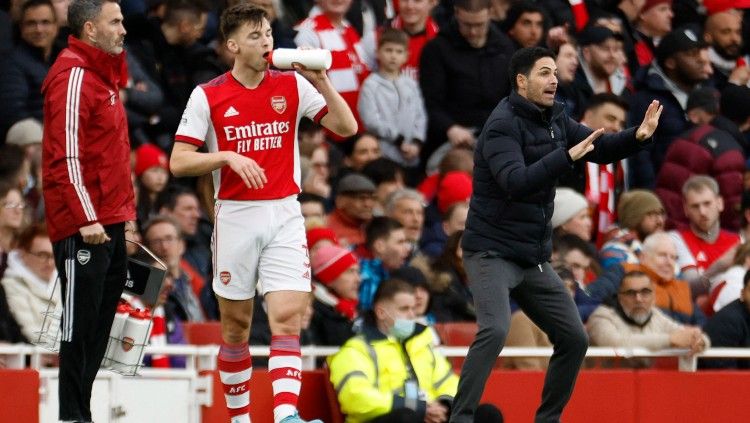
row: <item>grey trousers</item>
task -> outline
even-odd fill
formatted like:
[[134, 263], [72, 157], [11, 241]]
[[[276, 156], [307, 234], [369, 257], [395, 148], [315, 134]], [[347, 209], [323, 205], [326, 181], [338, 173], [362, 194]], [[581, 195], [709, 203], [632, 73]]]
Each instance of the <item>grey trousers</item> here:
[[536, 413], [535, 422], [558, 422], [565, 406], [569, 400], [588, 346], [588, 338], [573, 300], [561, 281], [549, 263], [538, 266], [523, 268], [490, 252], [465, 253], [463, 259], [474, 301], [477, 316], [478, 332], [462, 367], [457, 394], [454, 399], [450, 422], [469, 423], [474, 421], [473, 415], [485, 388], [485, 384], [505, 341], [510, 324], [510, 312], [509, 297], [513, 298], [532, 321], [547, 334], [554, 348], [545, 379], [541, 403]]

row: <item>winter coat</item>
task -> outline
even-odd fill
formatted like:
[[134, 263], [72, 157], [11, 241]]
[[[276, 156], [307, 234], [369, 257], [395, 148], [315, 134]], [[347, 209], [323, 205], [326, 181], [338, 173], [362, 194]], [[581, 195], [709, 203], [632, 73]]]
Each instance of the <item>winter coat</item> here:
[[[472, 252], [484, 251], [517, 263], [522, 266], [531, 266], [549, 261], [552, 249], [550, 220], [553, 213], [553, 202], [558, 178], [573, 168], [568, 149], [582, 141], [594, 131], [568, 117], [559, 102], [544, 111], [514, 91], [502, 101], [492, 113], [479, 138], [474, 156], [473, 191], [462, 246], [465, 251]], [[647, 143], [635, 141], [636, 127], [618, 133], [601, 135], [594, 143], [595, 148], [582, 159], [598, 163], [609, 163], [627, 157], [642, 148]]]
[[422, 51], [420, 69], [428, 69], [429, 72], [420, 72], [420, 85], [428, 115], [428, 131], [426, 148], [431, 152], [446, 141], [448, 128], [455, 124], [479, 130], [498, 102], [510, 92], [508, 73], [508, 64], [514, 49], [507, 36], [494, 28], [490, 28], [486, 45], [478, 49], [473, 47], [461, 36], [455, 23], [439, 33], [437, 37], [427, 43]]

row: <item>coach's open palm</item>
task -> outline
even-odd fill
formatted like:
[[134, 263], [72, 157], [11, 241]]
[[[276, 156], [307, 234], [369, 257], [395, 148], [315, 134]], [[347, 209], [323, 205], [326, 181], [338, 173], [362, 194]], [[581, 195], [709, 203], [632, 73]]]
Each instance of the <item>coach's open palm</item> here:
[[655, 131], [658, 125], [659, 118], [664, 107], [657, 100], [653, 100], [649, 106], [645, 114], [642, 122], [636, 133], [636, 139], [639, 141], [643, 141], [651, 137]]

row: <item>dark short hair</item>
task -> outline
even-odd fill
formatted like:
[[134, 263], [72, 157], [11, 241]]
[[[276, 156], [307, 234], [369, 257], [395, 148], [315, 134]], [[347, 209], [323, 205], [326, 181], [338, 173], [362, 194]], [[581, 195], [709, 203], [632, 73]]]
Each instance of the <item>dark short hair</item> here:
[[388, 239], [393, 231], [403, 228], [402, 224], [396, 220], [392, 218], [384, 216], [379, 216], [374, 218], [367, 224], [365, 232], [366, 245], [368, 249], [371, 249], [375, 242], [380, 239]]
[[622, 109], [627, 112], [629, 109], [629, 104], [619, 96], [615, 94], [606, 92], [602, 93], [595, 94], [588, 99], [588, 101], [585, 111], [596, 109], [605, 104], [610, 103]]
[[232, 33], [246, 23], [261, 26], [263, 19], [268, 20], [268, 16], [264, 10], [256, 6], [245, 3], [239, 3], [225, 10], [222, 14], [220, 20], [220, 32], [225, 40], [229, 38]]
[[553, 238], [553, 248], [558, 254], [560, 258], [569, 252], [574, 250], [578, 250], [588, 257], [593, 259], [596, 258], [596, 250], [592, 245], [578, 236], [573, 234], [567, 234]]
[[403, 30], [395, 28], [387, 27], [383, 31], [380, 35], [378, 42], [378, 48], [382, 47], [386, 43], [398, 44], [408, 49], [409, 40], [409, 36]]
[[179, 223], [175, 219], [170, 216], [161, 214], [153, 217], [144, 223], [141, 232], [144, 242], [148, 243], [147, 239], [147, 234], [155, 225], [164, 223], [172, 225], [175, 229], [179, 238], [182, 239], [183, 235]]
[[547, 18], [542, 8], [535, 3], [527, 0], [513, 4], [512, 7], [507, 11], [506, 18], [502, 24], [502, 30], [507, 33], [508, 31], [512, 29], [523, 14], [537, 14], [541, 15], [544, 27], [546, 27]]
[[374, 295], [373, 304], [376, 304], [382, 301], [391, 300], [399, 293], [407, 293], [414, 294], [415, 290], [413, 285], [401, 279], [392, 278], [384, 281], [380, 284]]
[[337, 143], [336, 146], [340, 148], [341, 152], [347, 157], [351, 157], [354, 152], [356, 145], [360, 140], [366, 136], [378, 139], [378, 137], [372, 133], [367, 131], [362, 131], [346, 139], [342, 142]]
[[542, 58], [549, 57], [555, 60], [555, 56], [549, 49], [541, 47], [528, 47], [526, 48], [522, 48], [516, 51], [511, 58], [509, 69], [510, 82], [513, 89], [517, 91], [518, 87], [516, 81], [516, 76], [519, 74], [529, 77], [531, 71], [537, 61]]
[[326, 198], [316, 194], [307, 192], [300, 192], [297, 197], [298, 202], [301, 204], [312, 202], [319, 203], [325, 210]]
[[49, 237], [48, 231], [46, 225], [43, 223], [36, 223], [29, 226], [22, 231], [19, 235], [17, 241], [17, 247], [25, 251], [30, 251], [32, 245], [35, 238], [40, 237]]
[[190, 188], [180, 185], [173, 184], [169, 186], [163, 191], [159, 195], [155, 203], [155, 210], [158, 211], [163, 207], [171, 211], [174, 210], [180, 197], [187, 195], [190, 195], [197, 198], [197, 194]]
[[119, 0], [73, 0], [68, 7], [68, 25], [73, 35], [80, 38], [85, 22], [90, 22], [96, 19], [101, 13], [102, 7], [104, 3], [113, 2], [119, 4]]
[[22, 4], [20, 12], [22, 16], [30, 9], [43, 6], [47, 6], [51, 8], [55, 20], [57, 20], [56, 11], [53, 4], [52, 4], [51, 0], [27, 0]]
[[476, 12], [487, 9], [491, 8], [491, 0], [454, 0], [454, 6], [455, 8], [470, 12]]
[[628, 271], [623, 275], [622, 280], [623, 282], [627, 279], [629, 278], [644, 277], [648, 278], [651, 282], [651, 279], [648, 274], [642, 271], [638, 270], [632, 270]]
[[165, 4], [165, 8], [163, 22], [174, 25], [183, 20], [197, 21], [201, 15], [210, 11], [211, 7], [209, 3], [205, 0], [168, 0]]
[[397, 163], [390, 159], [383, 157], [381, 157], [366, 164], [362, 170], [362, 174], [369, 178], [376, 186], [386, 182], [397, 182], [400, 174], [403, 180], [403, 168]]

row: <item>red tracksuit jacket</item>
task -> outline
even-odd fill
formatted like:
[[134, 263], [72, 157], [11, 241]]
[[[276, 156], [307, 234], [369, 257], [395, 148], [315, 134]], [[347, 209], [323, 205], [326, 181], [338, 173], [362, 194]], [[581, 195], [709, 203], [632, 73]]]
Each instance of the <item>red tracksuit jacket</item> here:
[[42, 86], [44, 97], [44, 125], [42, 167], [43, 192], [47, 224], [51, 240], [55, 242], [77, 233], [80, 227], [96, 222], [107, 225], [136, 219], [134, 197], [130, 174], [130, 148], [125, 109], [119, 97], [119, 89], [127, 83], [127, 73], [124, 53], [114, 56], [69, 36], [69, 47], [62, 51], [51, 68]]

